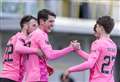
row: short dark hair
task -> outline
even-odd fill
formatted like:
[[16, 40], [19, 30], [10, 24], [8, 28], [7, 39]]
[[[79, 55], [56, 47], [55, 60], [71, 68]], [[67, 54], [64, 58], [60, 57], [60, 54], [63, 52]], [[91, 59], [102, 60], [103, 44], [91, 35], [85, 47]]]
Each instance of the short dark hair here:
[[114, 26], [114, 19], [109, 16], [103, 16], [98, 18], [96, 23], [99, 25], [103, 26], [104, 29], [107, 34], [111, 33], [112, 30]]
[[23, 16], [20, 22], [21, 29], [22, 29], [24, 24], [29, 22], [29, 21], [33, 19], [37, 21], [37, 18], [34, 17], [30, 15], [26, 15], [24, 16]]
[[42, 19], [45, 21], [48, 19], [48, 15], [54, 16], [56, 19], [56, 14], [51, 11], [46, 9], [43, 9], [39, 11], [37, 17], [38, 21], [37, 19], [39, 25], [39, 20]]

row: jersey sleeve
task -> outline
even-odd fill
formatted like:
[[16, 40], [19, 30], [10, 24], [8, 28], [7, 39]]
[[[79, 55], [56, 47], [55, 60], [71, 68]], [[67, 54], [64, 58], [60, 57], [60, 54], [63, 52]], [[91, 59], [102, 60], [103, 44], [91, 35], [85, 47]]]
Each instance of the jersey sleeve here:
[[91, 47], [91, 52], [90, 52], [88, 60], [79, 65], [75, 66], [72, 67], [67, 70], [70, 72], [74, 72], [81, 71], [93, 68], [95, 64], [99, 57], [100, 53], [100, 48], [99, 43], [94, 42]]
[[89, 54], [81, 49], [76, 51], [75, 51], [79, 56], [86, 60], [88, 60]]
[[72, 51], [73, 51], [73, 47], [71, 46], [69, 46], [61, 50], [53, 50], [51, 45], [49, 41], [44, 38], [43, 36], [39, 36], [39, 39], [38, 37], [37, 42], [39, 46], [48, 59], [55, 59], [67, 54]]
[[15, 52], [23, 54], [32, 54], [37, 53], [37, 48], [32, 48], [25, 46], [25, 40], [22, 38], [18, 38], [16, 42], [15, 48]]

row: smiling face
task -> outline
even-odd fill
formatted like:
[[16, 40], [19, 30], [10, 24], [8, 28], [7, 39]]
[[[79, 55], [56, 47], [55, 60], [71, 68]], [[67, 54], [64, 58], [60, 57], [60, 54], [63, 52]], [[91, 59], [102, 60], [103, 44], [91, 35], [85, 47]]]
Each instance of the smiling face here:
[[38, 26], [37, 21], [35, 19], [31, 19], [28, 24], [28, 31], [27, 29], [28, 34], [29, 34], [35, 30]]
[[105, 30], [102, 25], [97, 24], [96, 27], [96, 32], [98, 37], [100, 38], [101, 35], [106, 34]]
[[105, 31], [103, 27], [104, 26], [98, 25], [100, 24], [95, 24], [94, 29], [94, 35], [97, 39], [101, 37], [100, 36], [104, 33], [105, 33]]
[[94, 35], [98, 40], [99, 38], [99, 33], [95, 30], [97, 30], [96, 27], [97, 29], [97, 24], [95, 24], [93, 29], [94, 31]]
[[37, 16], [38, 18], [37, 19], [39, 26], [40, 29], [47, 33], [51, 32], [53, 28], [55, 21], [56, 16], [55, 13], [54, 13], [51, 11], [47, 9], [43, 9], [39, 11]]
[[44, 31], [48, 33], [52, 31], [55, 21], [55, 17], [53, 16], [48, 15], [48, 19], [46, 21], [42, 20], [40, 23], [42, 24], [43, 28]]

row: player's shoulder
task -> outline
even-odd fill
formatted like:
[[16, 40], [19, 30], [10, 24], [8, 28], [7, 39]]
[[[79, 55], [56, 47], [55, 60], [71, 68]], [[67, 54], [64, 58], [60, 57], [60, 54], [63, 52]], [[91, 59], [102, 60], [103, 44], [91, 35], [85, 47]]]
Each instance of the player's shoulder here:
[[96, 39], [96, 40], [91, 43], [94, 44], [100, 44], [101, 42], [101, 40], [100, 39]]
[[39, 29], [37, 29], [31, 33], [30, 36], [38, 37], [42, 37], [43, 35], [41, 30]]
[[20, 33], [17, 33], [15, 34], [9, 38], [8, 43], [9, 43], [13, 42], [13, 44], [16, 40], [19, 34]]
[[91, 46], [93, 49], [97, 49], [101, 50], [101, 49], [103, 45], [100, 39], [95, 39], [97, 40], [93, 41]]
[[102, 39], [97, 39], [93, 42], [99, 44], [103, 44], [108, 40], [104, 39], [100, 38]]
[[20, 34], [19, 32], [15, 34], [11, 37], [10, 36], [10, 40], [13, 40], [17, 38]]
[[109, 42], [112, 44], [110, 45], [117, 46], [115, 42], [111, 39], [109, 39]]

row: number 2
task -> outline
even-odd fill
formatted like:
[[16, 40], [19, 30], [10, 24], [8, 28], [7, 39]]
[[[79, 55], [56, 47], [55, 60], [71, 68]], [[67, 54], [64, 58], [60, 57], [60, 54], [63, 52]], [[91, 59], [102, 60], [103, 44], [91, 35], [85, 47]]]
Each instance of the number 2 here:
[[13, 53], [13, 44], [10, 44], [6, 46], [5, 55], [8, 57], [3, 60], [6, 62], [10, 62], [14, 60], [11, 58], [11, 54]]
[[102, 64], [101, 72], [107, 74], [112, 73], [113, 68], [112, 70], [111, 68], [111, 71], [107, 70], [105, 70], [105, 67], [109, 66], [112, 60], [113, 62], [115, 59], [115, 57], [114, 56], [110, 57], [112, 56], [106, 56], [105, 55], [104, 60], [108, 62]]

